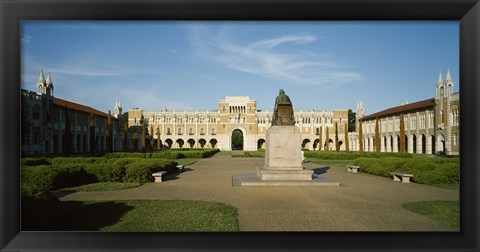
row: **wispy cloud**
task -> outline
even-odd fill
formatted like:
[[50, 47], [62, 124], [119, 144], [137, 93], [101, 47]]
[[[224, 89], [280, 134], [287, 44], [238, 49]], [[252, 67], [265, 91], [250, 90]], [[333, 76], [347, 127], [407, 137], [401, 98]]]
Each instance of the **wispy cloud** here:
[[310, 44], [318, 40], [316, 36], [309, 34], [286, 34], [282, 36], [255, 41], [241, 45], [229, 40], [225, 34], [218, 34], [207, 29], [199, 25], [192, 25], [189, 30], [190, 32], [190, 43], [196, 55], [204, 57], [230, 69], [246, 73], [258, 75], [276, 80], [308, 85], [322, 85], [326, 87], [333, 87], [353, 82], [362, 78], [360, 74], [352, 71], [346, 70], [346, 67], [338, 63], [326, 53], [321, 53], [306, 50], [300, 45]]

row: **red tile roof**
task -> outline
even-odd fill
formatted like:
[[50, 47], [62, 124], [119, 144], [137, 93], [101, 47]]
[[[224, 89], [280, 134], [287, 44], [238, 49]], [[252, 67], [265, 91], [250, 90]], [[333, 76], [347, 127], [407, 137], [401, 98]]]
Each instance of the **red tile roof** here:
[[362, 120], [363, 121], [377, 118], [378, 116], [379, 118], [388, 116], [412, 111], [417, 110], [433, 107], [435, 106], [435, 102], [434, 97], [430, 99], [424, 100], [417, 102], [399, 106], [390, 108], [385, 110], [374, 113], [363, 117]]
[[107, 117], [109, 115], [108, 114], [90, 107], [72, 102], [64, 100], [58, 98], [54, 98], [54, 99], [53, 103], [59, 106], [63, 107], [67, 106], [67, 108], [80, 111], [89, 113], [93, 113], [93, 114]]

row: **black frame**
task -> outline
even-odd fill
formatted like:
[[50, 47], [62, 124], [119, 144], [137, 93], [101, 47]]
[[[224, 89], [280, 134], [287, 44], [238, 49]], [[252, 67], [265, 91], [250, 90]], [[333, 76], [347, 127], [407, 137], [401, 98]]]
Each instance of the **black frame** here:
[[[478, 0], [302, 0], [142, 0], [83, 0], [0, 0], [1, 23], [0, 38], [1, 71], [0, 100], [0, 250], [5, 251], [62, 251], [66, 250], [89, 251], [190, 250], [280, 251], [284, 250], [301, 251], [309, 250], [362, 251], [380, 250], [401, 251], [479, 251], [479, 157], [480, 127], [478, 118], [480, 105], [480, 4]], [[224, 233], [127, 233], [73, 232], [20, 232], [19, 160], [20, 156], [20, 20], [59, 20], [63, 19], [76, 20], [460, 20], [460, 79], [461, 133], [461, 232], [420, 233], [406, 232], [275, 232], [256, 233], [252, 232]]]

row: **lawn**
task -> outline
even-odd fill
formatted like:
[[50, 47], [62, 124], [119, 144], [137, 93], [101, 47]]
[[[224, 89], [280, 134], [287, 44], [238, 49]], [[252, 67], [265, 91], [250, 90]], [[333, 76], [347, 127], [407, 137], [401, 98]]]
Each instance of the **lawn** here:
[[455, 228], [459, 229], [460, 223], [460, 210], [459, 201], [425, 201], [421, 202], [412, 202], [406, 203], [402, 206], [406, 209], [429, 217], [430, 218]]
[[186, 200], [117, 200], [115, 201], [68, 201], [58, 202], [56, 207], [47, 212], [30, 211], [22, 213], [22, 230], [89, 231], [124, 231], [128, 232], [177, 231], [239, 231], [236, 208], [222, 203]]

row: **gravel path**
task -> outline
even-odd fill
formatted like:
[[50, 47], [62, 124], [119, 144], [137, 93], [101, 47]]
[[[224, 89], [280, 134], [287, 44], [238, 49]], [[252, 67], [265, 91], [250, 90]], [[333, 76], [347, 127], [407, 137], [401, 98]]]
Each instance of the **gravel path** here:
[[[78, 192], [63, 196], [60, 200], [118, 200], [141, 199], [183, 199], [221, 202], [234, 206], [238, 209], [240, 230], [245, 231], [451, 231], [450, 227], [402, 208], [402, 203], [416, 201], [443, 200], [459, 200], [459, 191], [412, 183], [406, 184], [395, 182], [391, 179], [360, 173], [355, 174], [349, 173], [342, 167], [324, 167], [322, 176], [341, 183], [342, 187], [232, 187], [232, 177], [244, 173], [256, 173], [255, 167], [264, 164], [264, 158], [233, 158], [227, 155], [215, 155], [214, 157], [203, 159], [188, 167], [184, 173], [172, 176], [162, 183], [149, 183], [133, 189], [105, 192]], [[306, 163], [305, 168], [323, 168], [320, 164]]]

